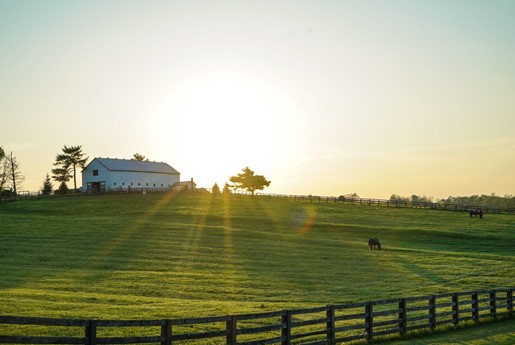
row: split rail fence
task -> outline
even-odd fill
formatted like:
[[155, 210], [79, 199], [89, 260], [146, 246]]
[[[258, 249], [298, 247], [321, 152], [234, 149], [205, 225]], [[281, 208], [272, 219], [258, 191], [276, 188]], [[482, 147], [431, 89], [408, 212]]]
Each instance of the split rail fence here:
[[201, 343], [208, 344], [248, 345], [267, 344], [333, 344], [353, 342], [369, 342], [376, 338], [396, 334], [402, 336], [411, 331], [424, 329], [432, 330], [441, 325], [456, 326], [461, 322], [501, 316], [513, 317], [513, 288], [505, 289], [440, 294], [435, 295], [326, 306], [314, 308], [229, 316], [165, 320], [100, 320], [58, 319], [10, 316], [0, 316], [0, 343], [5, 344], [140, 344], [151, 343], [164, 345]]

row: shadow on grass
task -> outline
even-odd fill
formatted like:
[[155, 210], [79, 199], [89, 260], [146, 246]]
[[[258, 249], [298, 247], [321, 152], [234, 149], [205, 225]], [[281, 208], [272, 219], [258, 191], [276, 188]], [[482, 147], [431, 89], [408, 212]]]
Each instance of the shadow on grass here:
[[451, 326], [439, 328], [435, 331], [421, 331], [409, 333], [402, 339], [380, 339], [374, 340], [374, 343], [382, 344], [395, 345], [407, 344], [412, 345], [433, 345], [440, 344], [444, 345], [459, 344], [463, 345], [482, 344], [489, 344], [510, 345], [515, 344], [515, 319], [505, 314], [497, 318], [487, 318], [478, 322], [473, 321], [462, 323], [456, 327]]

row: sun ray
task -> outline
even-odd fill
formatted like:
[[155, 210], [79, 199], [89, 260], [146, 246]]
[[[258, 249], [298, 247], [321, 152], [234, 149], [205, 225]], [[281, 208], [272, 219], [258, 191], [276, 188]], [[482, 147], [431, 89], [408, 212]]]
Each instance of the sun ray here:
[[132, 223], [121, 230], [117, 237], [111, 239], [111, 241], [105, 243], [92, 257], [89, 261], [91, 265], [98, 266], [107, 258], [111, 256], [114, 252], [124, 244], [131, 239], [131, 237], [139, 231], [153, 216], [174, 199], [176, 195], [172, 193], [166, 193], [146, 212], [136, 219]]

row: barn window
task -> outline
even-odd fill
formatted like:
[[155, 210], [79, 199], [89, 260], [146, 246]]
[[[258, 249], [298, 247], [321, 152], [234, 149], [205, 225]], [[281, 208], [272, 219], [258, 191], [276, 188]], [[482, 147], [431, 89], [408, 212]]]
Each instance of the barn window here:
[[140, 184], [142, 183], [138, 183], [138, 186], [142, 185]]
[[154, 182], [153, 186], [155, 187], [156, 185]]
[[161, 187], [163, 187], [163, 184], [161, 184]]
[[148, 183], [146, 183], [146, 186], [148, 186]]
[[122, 182], [122, 186], [126, 185], [124, 184], [126, 183]]
[[98, 176], [98, 170], [94, 169], [96, 170], [93, 170], [93, 176]]
[[116, 182], [114, 182], [114, 186], [116, 186]]

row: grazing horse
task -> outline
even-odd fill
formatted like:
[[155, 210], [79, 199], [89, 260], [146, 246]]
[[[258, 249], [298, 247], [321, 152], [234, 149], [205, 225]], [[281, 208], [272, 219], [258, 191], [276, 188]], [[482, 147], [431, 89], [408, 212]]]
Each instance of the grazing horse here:
[[483, 213], [482, 209], [478, 209], [480, 210], [471, 210], [469, 213], [469, 214], [471, 218], [477, 216], [482, 219], [483, 217]]
[[368, 244], [369, 250], [372, 250], [376, 248], [379, 250], [381, 250], [381, 244], [377, 238], [371, 238], [368, 240]]

